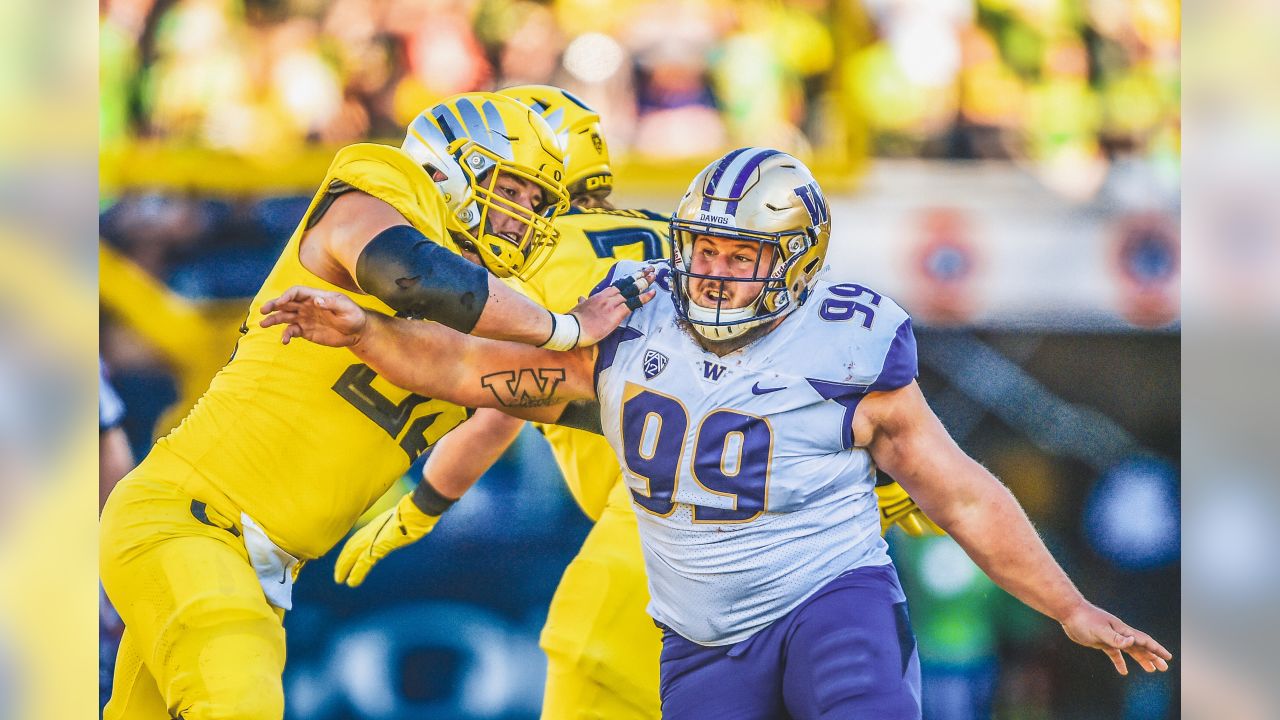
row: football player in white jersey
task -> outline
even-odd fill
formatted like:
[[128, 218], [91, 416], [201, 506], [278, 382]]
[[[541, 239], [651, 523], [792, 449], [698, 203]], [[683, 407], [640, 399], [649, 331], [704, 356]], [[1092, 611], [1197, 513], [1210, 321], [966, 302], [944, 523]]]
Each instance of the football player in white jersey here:
[[[830, 213], [817, 182], [799, 160], [775, 150], [745, 147], [716, 160], [695, 178], [672, 219], [673, 259], [650, 271], [638, 263], [619, 263], [599, 287], [618, 286], [635, 312], [597, 348], [560, 353], [469, 337], [430, 323], [409, 323], [361, 308], [340, 293], [298, 288], [264, 307], [264, 326], [286, 324], [283, 341], [297, 337], [350, 350], [396, 385], [467, 406], [499, 407], [526, 418], [585, 426], [595, 419], [618, 456], [638, 515], [651, 593], [650, 612], [665, 632], [660, 674], [665, 718], [920, 718], [919, 665], [903, 595], [880, 533], [874, 490], [877, 466], [897, 479], [995, 582], [1022, 601], [1059, 622], [1073, 642], [1104, 651], [1123, 675], [1126, 652], [1148, 672], [1167, 670], [1171, 654], [1154, 639], [1087, 601], [1053, 559], [1013, 496], [994, 476], [960, 450], [931, 411], [916, 383], [917, 363], [910, 318], [894, 301], [859, 284], [819, 281], [830, 234]], [[447, 369], [420, 361], [445, 353], [460, 360]]]

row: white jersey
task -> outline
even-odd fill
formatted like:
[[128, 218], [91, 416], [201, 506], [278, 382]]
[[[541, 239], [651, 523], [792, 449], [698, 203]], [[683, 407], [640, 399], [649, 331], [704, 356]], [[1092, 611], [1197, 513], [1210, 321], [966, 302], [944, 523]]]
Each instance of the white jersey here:
[[[880, 536], [873, 463], [867, 451], [853, 447], [852, 420], [857, 403], [868, 392], [907, 386], [917, 374], [915, 343], [908, 314], [891, 300], [855, 284], [816, 283], [808, 300], [766, 336], [722, 358], [702, 349], [678, 319], [667, 285], [668, 266], [659, 263], [658, 296], [636, 312], [600, 345], [596, 369], [603, 430], [622, 463], [638, 516], [651, 594], [650, 615], [684, 637], [707, 646], [737, 643], [779, 618], [838, 575], [856, 567], [888, 564], [887, 546]], [[641, 267], [639, 263], [620, 262], [601, 285]]]

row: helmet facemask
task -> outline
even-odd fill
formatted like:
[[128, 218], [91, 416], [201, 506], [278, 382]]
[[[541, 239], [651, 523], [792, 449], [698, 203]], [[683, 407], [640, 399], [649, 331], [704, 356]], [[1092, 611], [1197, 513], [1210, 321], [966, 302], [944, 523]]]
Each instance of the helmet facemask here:
[[[558, 233], [551, 220], [568, 207], [563, 187], [552, 179], [505, 161], [481, 146], [472, 144], [458, 154], [462, 169], [467, 175], [472, 197], [453, 215], [457, 222], [451, 229], [464, 245], [478, 254], [487, 268], [499, 277], [515, 277], [524, 280], [536, 273], [549, 258], [557, 243]], [[503, 177], [519, 179], [533, 184], [539, 189], [539, 198], [531, 209], [508, 198], [500, 191], [499, 180]], [[515, 237], [495, 232], [493, 221], [501, 216], [516, 220], [520, 229]]]
[[[424, 167], [443, 194], [449, 211], [447, 227], [461, 247], [475, 252], [487, 269], [497, 276], [527, 279], [544, 264], [556, 246], [557, 234], [551, 220], [570, 206], [564, 184], [564, 154], [557, 137], [544, 120], [516, 100], [488, 93], [469, 93], [457, 96], [424, 111], [412, 123], [402, 148]], [[503, 195], [499, 183], [501, 177], [516, 178], [533, 184], [540, 189], [540, 197], [531, 210]], [[500, 217], [517, 220], [518, 232], [498, 234], [493, 229], [493, 221]]]
[[[694, 178], [671, 220], [673, 248], [673, 299], [678, 314], [700, 337], [717, 342], [738, 338], [757, 327], [766, 330], [776, 321], [804, 303], [824, 261], [830, 235], [830, 219], [826, 201], [811, 173], [799, 160], [775, 149], [750, 147], [735, 150], [714, 161]], [[757, 255], [754, 269], [737, 265], [732, 277], [703, 273], [694, 250], [700, 236], [725, 239], [753, 246]], [[741, 288], [741, 283], [757, 283], [760, 289], [745, 304], [735, 291], [725, 295], [706, 292], [708, 282], [719, 283], [719, 288]]]
[[[756, 232], [677, 218], [671, 222], [673, 245], [672, 275], [674, 286], [673, 298], [679, 315], [701, 336], [712, 341], [729, 340], [782, 316], [799, 303], [787, 285], [788, 272], [812, 245], [814, 241], [802, 231]], [[694, 271], [697, 239], [703, 236], [722, 238], [755, 246], [755, 264], [748, 276], [720, 275]], [[738, 301], [736, 289], [745, 284], [760, 284], [760, 289], [743, 305]], [[718, 284], [719, 297], [709, 298], [715, 292], [708, 284]]]

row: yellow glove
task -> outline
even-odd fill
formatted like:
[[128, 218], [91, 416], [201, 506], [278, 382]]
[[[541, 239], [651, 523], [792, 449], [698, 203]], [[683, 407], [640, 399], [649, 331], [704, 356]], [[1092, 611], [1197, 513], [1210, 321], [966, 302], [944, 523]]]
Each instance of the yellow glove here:
[[393, 550], [409, 545], [428, 534], [440, 519], [440, 515], [427, 515], [413, 502], [413, 492], [402, 497], [397, 505], [383, 512], [353, 534], [343, 547], [336, 562], [334, 574], [335, 582], [353, 587], [358, 587], [375, 564]]
[[890, 481], [886, 484], [875, 487], [880, 514], [882, 535], [886, 534], [893, 525], [897, 523], [909, 536], [918, 537], [928, 535], [945, 535], [944, 531], [925, 515], [916, 503], [896, 481]]

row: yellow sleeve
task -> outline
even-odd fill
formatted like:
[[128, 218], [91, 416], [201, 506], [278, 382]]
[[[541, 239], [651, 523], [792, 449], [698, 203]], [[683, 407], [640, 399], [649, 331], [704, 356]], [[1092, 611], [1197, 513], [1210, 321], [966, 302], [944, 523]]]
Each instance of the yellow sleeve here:
[[443, 195], [421, 166], [415, 164], [411, 158], [398, 148], [372, 143], [361, 143], [345, 147], [336, 154], [328, 176], [346, 183], [389, 204], [429, 239], [456, 253], [458, 249], [446, 227], [447, 207]]

